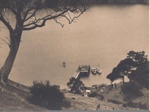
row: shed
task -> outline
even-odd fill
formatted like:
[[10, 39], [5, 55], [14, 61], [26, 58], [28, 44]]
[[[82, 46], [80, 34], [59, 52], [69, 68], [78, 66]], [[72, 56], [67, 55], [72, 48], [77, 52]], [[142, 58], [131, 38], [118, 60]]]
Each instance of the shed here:
[[79, 65], [78, 70], [77, 70], [79, 73], [79, 77], [88, 77], [90, 74], [90, 65]]

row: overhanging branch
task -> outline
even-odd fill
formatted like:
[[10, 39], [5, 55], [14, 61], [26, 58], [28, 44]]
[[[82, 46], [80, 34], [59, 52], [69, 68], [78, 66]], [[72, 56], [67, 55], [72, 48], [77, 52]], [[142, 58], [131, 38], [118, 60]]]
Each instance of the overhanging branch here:
[[[34, 29], [38, 27], [42, 27], [45, 26], [46, 21], [54, 19], [54, 20], [62, 15], [68, 11], [68, 9], [54, 16], [50, 15], [48, 15], [44, 17], [37, 19], [37, 20], [27, 24], [23, 26], [23, 30], [30, 30]], [[38, 24], [39, 23], [41, 24]]]
[[10, 42], [7, 42], [5, 39], [1, 38], [2, 42], [3, 40], [10, 48]]
[[13, 29], [9, 23], [4, 19], [2, 15], [0, 17], [0, 21], [2, 21], [5, 26], [11, 31], [13, 31]]
[[60, 22], [56, 20], [58, 19], [54, 19], [55, 22], [59, 24], [63, 29], [64, 26], [65, 25]]
[[27, 16], [32, 9], [31, 10], [30, 9], [26, 15], [25, 13], [24, 22], [29, 20], [31, 18], [35, 16], [37, 15], [35, 15], [37, 11], [38, 10], [34, 10], [30, 16], [28, 18]]

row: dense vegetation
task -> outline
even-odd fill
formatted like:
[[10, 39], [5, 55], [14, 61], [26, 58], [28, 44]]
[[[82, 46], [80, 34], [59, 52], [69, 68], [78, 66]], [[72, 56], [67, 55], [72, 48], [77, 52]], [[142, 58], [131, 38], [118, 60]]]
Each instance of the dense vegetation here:
[[143, 96], [142, 92], [141, 91], [141, 85], [139, 84], [135, 81], [130, 81], [132, 82], [125, 83], [125, 84], [121, 86], [121, 90], [124, 94], [126, 97], [125, 98], [127, 99], [123, 99], [129, 101], [136, 98]]
[[37, 105], [43, 106], [49, 109], [56, 110], [60, 110], [61, 108], [64, 97], [64, 95], [60, 90], [58, 86], [54, 85], [50, 85], [49, 81], [44, 82], [46, 83], [34, 81], [32, 86], [30, 88], [31, 96], [29, 98], [30, 102]]
[[70, 92], [78, 94], [82, 93], [81, 92], [81, 88], [85, 86], [84, 85], [82, 81], [79, 80], [81, 79], [76, 79], [73, 77], [71, 77], [68, 83], [67, 84], [67, 85], [70, 90]]
[[117, 65], [118, 66], [114, 68], [111, 73], [107, 75], [107, 78], [112, 82], [120, 78], [124, 79], [124, 76], [127, 76], [131, 82], [131, 80], [133, 80], [137, 82], [143, 86], [147, 88], [149, 88], [149, 62], [147, 56], [144, 51], [140, 52], [129, 51], [131, 52], [127, 53], [127, 58], [123, 59], [125, 60], [119, 61], [121, 62]]

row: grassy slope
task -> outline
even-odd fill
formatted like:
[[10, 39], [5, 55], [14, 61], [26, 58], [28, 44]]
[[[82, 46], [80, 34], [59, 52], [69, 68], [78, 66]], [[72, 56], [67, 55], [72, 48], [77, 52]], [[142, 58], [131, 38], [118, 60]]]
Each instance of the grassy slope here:
[[66, 93], [65, 95], [67, 99], [67, 100], [71, 102], [71, 106], [68, 108], [64, 108], [64, 110], [96, 110], [98, 104], [99, 106], [100, 104], [100, 108], [97, 110], [139, 110], [137, 107], [136, 109], [134, 108], [126, 107], [126, 108], [121, 105], [114, 104], [106, 101], [101, 101], [96, 98], [88, 97], [81, 96], [76, 94]]
[[0, 85], [0, 111], [22, 111], [20, 110], [29, 111], [46, 111], [46, 109], [33, 105], [29, 103], [28, 102], [26, 99], [27, 96], [29, 96], [29, 93], [28, 88], [22, 85], [19, 85], [19, 87], [15, 86], [17, 85], [15, 82], [9, 81], [9, 85], [7, 86]]
[[[121, 92], [121, 88], [122, 84], [120, 84], [122, 83], [118, 84], [117, 88], [113, 88], [112, 90], [104, 92], [103, 95], [105, 99], [103, 100], [110, 100], [108, 99], [119, 101], [117, 102], [125, 103], [129, 102], [124, 100], [126, 96]], [[149, 105], [149, 90], [145, 88], [142, 88], [141, 91], [143, 95], [144, 96], [134, 99], [132, 99], [132, 102], [137, 103], [141, 103], [143, 106], [143, 104], [146, 105], [146, 108], [143, 109], [148, 109]]]
[[[17, 83], [10, 81], [9, 82], [9, 86], [6, 86], [0, 85], [0, 111], [20, 111], [48, 111], [47, 109], [37, 106], [34, 105], [29, 103], [26, 99], [30, 94], [29, 91], [28, 87], [19, 84], [18, 88], [17, 86]], [[64, 107], [61, 109], [66, 110], [96, 110], [97, 105], [100, 104], [100, 106], [99, 110], [134, 110], [138, 110], [138, 108], [134, 109], [136, 108], [123, 107], [120, 103], [120, 105], [107, 102], [107, 100], [101, 101], [96, 98], [86, 97], [79, 95], [66, 92], [65, 94], [66, 100], [70, 102], [71, 103], [70, 107]], [[117, 96], [117, 95], [119, 91], [119, 87], [118, 90], [113, 90], [105, 95], [105, 98], [114, 98], [121, 99], [122, 97], [121, 95]], [[135, 99], [141, 101], [142, 99], [144, 102], [147, 97], [143, 98]]]

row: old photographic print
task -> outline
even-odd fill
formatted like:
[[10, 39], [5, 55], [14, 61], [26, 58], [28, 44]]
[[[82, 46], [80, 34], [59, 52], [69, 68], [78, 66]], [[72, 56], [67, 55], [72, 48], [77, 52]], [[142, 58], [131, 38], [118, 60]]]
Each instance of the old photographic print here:
[[77, 110], [85, 110], [89, 111], [102, 110], [149, 110], [149, 0], [0, 0], [0, 111], [41, 111], [60, 110], [64, 111]]

